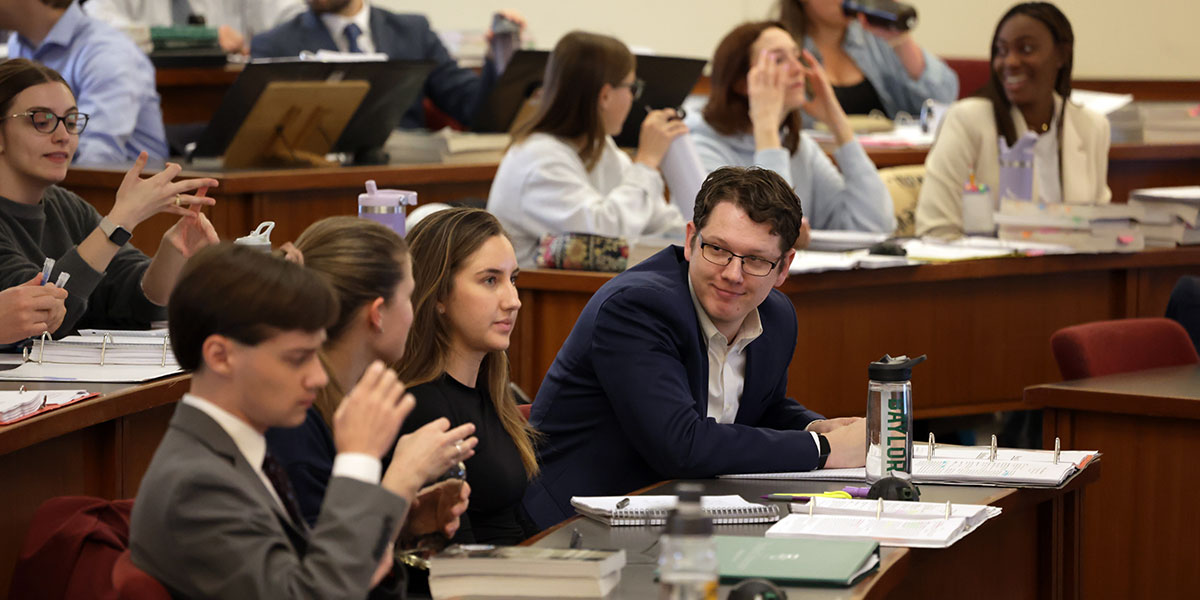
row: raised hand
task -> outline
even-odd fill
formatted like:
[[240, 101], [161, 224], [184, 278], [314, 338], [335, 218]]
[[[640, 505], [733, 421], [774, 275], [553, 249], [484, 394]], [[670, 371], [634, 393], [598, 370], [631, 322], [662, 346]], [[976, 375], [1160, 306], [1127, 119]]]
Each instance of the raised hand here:
[[853, 131], [848, 119], [835, 94], [833, 88], [823, 67], [807, 49], [801, 52], [805, 62], [804, 73], [812, 98], [806, 98], [800, 108], [825, 124], [835, 136], [839, 145], [844, 143], [853, 137]]
[[675, 110], [670, 108], [650, 111], [642, 122], [637, 152], [634, 161], [657, 170], [671, 143], [675, 138], [688, 132], [687, 126], [678, 118]]
[[338, 452], [355, 452], [381, 458], [389, 449], [403, 421], [415, 406], [415, 400], [410, 394], [404, 394], [405, 387], [398, 379], [395, 372], [377, 360], [369, 366], [360, 380], [341, 402], [333, 417], [333, 435]]
[[[194, 254], [205, 247], [219, 242], [219, 238], [213, 226], [205, 214], [200, 211], [201, 204], [193, 204], [184, 216], [164, 234], [164, 240], [185, 258], [189, 258]], [[202, 197], [206, 194], [207, 188], [201, 188], [195, 196]]]
[[176, 182], [171, 181], [181, 170], [180, 164], [168, 163], [160, 173], [144, 179], [140, 177], [149, 157], [143, 151], [125, 176], [117, 192], [114, 207], [107, 217], [113, 222], [131, 231], [138, 225], [153, 215], [162, 212], [184, 216], [188, 216], [188, 207], [195, 205], [214, 205], [215, 199], [187, 193], [199, 189], [219, 186], [218, 182], [210, 178], [189, 179]]
[[770, 129], [777, 132], [785, 115], [786, 90], [788, 85], [787, 66], [777, 62], [771, 51], [765, 49], [756, 57], [747, 77], [747, 93], [749, 104], [749, 117], [756, 130], [761, 127]]
[[412, 499], [418, 490], [444, 473], [451, 467], [473, 455], [478, 439], [472, 436], [476, 427], [469, 423], [451, 429], [448, 418], [439, 418], [400, 438], [396, 444], [391, 463], [383, 478], [382, 485], [394, 493]]
[[444, 533], [447, 538], [452, 538], [460, 526], [460, 516], [467, 510], [469, 503], [470, 487], [464, 480], [452, 479], [433, 484], [420, 490], [408, 513], [402, 535], [409, 536], [419, 536], [437, 532]]

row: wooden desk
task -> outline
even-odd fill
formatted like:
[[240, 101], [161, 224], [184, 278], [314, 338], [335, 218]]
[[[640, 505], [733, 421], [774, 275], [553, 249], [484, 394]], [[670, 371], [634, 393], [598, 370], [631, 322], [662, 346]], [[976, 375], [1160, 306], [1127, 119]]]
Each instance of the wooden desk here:
[[[7, 595], [12, 571], [34, 512], [41, 503], [53, 497], [68, 495], [85, 495], [109, 499], [132, 498], [173, 413], [175, 403], [187, 389], [188, 376], [178, 376], [138, 386], [124, 384], [26, 383], [28, 389], [86, 389], [101, 392], [102, 396], [58, 409], [11, 425], [0, 427], [0, 472], [4, 476], [0, 490], [0, 591], [0, 598]], [[21, 382], [1, 382], [0, 389], [17, 389]]]
[[1048, 448], [1058, 436], [1064, 448], [1102, 450], [1105, 476], [1083, 498], [1080, 537], [1081, 588], [1083, 598], [1189, 598], [1200, 586], [1200, 512], [1196, 511], [1200, 491], [1195, 460], [1200, 454], [1200, 367], [1192, 366], [1153, 370], [1029, 387], [1024, 393], [1028, 407], [1044, 409], [1043, 435]]
[[[357, 214], [357, 196], [365, 191], [365, 181], [373, 179], [380, 188], [397, 188], [417, 191], [420, 202], [485, 202], [497, 167], [495, 163], [472, 165], [399, 165], [281, 170], [229, 171], [185, 170], [179, 177], [210, 177], [219, 179], [221, 186], [209, 193], [218, 201], [207, 212], [221, 238], [230, 240], [246, 235], [265, 219], [277, 222], [272, 238], [276, 244], [295, 239], [312, 223], [328, 216]], [[61, 185], [85, 198], [103, 214], [110, 211], [127, 166], [101, 168], [72, 168]], [[168, 215], [156, 215], [134, 230], [133, 245], [152, 255], [163, 234], [177, 219]]]
[[[1058, 328], [1088, 321], [1163, 314], [1171, 290], [1180, 275], [1200, 273], [1200, 248], [1182, 248], [1129, 255], [1081, 255], [998, 259], [898, 268], [791, 275], [781, 289], [794, 301], [798, 320], [798, 342], [789, 372], [789, 395], [826, 415], [862, 414], [866, 393], [866, 366], [886, 353], [930, 356], [913, 374], [914, 402], [917, 417], [939, 417], [1025, 408], [1020, 399], [1026, 386], [1059, 378], [1048, 340]], [[522, 307], [509, 351], [514, 381], [533, 396], [588, 299], [612, 275], [580, 272], [531, 270], [522, 272], [518, 282]]]
[[[789, 597], [810, 599], [945, 598], [970, 597], [974, 600], [1025, 598], [1078, 599], [1078, 556], [1074, 544], [1079, 524], [1074, 506], [1079, 503], [1084, 488], [1101, 476], [1097, 465], [1086, 470], [1060, 490], [1017, 489], [922, 485], [922, 499], [938, 502], [988, 504], [1000, 507], [1004, 512], [946, 550], [882, 548], [880, 569], [851, 588], [788, 587]], [[567, 548], [572, 530], [580, 531], [585, 547], [626, 549], [627, 561], [619, 586], [609, 598], [619, 600], [651, 598], [657, 595], [654, 573], [659, 527], [610, 527], [593, 520], [577, 516], [524, 543], [539, 546]], [[755, 501], [763, 494], [775, 492], [811, 492], [840, 489], [845, 483], [732, 480], [702, 480], [706, 494], [738, 494]], [[770, 525], [718, 525], [718, 535], [761, 536]], [[653, 494], [673, 494], [676, 482], [669, 482], [638, 491]], [[732, 586], [722, 585], [718, 596], [724, 598]]]
[[243, 69], [242, 64], [228, 64], [223, 67], [181, 68], [165, 68], [156, 70], [156, 86], [160, 96], [164, 124], [195, 123], [208, 122], [221, 102], [226, 92]]

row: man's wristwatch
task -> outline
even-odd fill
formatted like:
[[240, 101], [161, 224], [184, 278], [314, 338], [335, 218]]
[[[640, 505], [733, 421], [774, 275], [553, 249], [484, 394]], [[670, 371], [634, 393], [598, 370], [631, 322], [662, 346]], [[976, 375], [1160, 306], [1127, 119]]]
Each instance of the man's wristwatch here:
[[825, 466], [831, 452], [831, 447], [827, 438], [822, 434], [817, 434], [819, 446], [819, 454], [817, 466], [818, 469], [823, 469]]
[[119, 247], [123, 247], [130, 240], [132, 235], [130, 231], [112, 222], [106, 216], [100, 220], [99, 226], [100, 230], [105, 234], [108, 240]]

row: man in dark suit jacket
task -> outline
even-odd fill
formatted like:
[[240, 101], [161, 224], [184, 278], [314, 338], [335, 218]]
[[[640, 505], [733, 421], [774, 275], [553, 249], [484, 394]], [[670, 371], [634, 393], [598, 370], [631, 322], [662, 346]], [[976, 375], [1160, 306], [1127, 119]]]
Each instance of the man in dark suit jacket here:
[[191, 259], [170, 299], [170, 335], [180, 366], [193, 371], [190, 391], [181, 401], [143, 479], [133, 508], [130, 543], [133, 563], [166, 586], [175, 598], [365, 598], [376, 583], [375, 597], [401, 596], [403, 579], [392, 575], [392, 543], [407, 517], [426, 520], [431, 509], [444, 518], [419, 535], [439, 528], [452, 535], [467, 498], [439, 499], [439, 507], [419, 507], [420, 516], [408, 513], [421, 485], [473, 451], [472, 427], [402, 439], [429, 448], [428, 457], [381, 474], [380, 456], [390, 449], [402, 421], [414, 405], [391, 369], [376, 361], [342, 403], [332, 426], [339, 451], [320, 516], [311, 531], [304, 523], [282, 468], [267, 453], [263, 432], [270, 426], [297, 426], [327, 378], [317, 356], [326, 328], [336, 317], [336, 300], [328, 284], [300, 266], [239, 246], [224, 244], [205, 249]]
[[726, 473], [809, 470], [820, 466], [861, 466], [865, 458], [865, 430], [862, 418], [826, 420], [786, 396], [787, 372], [797, 336], [796, 314], [789, 299], [774, 288], [785, 281], [802, 221], [800, 202], [781, 176], [763, 169], [722, 168], [709, 175], [697, 197], [694, 222], [687, 225], [685, 247], [671, 246], [609, 281], [591, 298], [548, 372], [532, 408], [531, 424], [547, 437], [540, 449], [541, 474], [526, 493], [525, 506], [540, 528], [573, 515], [569, 502], [574, 495], [620, 495], [669, 478], [705, 478]]
[[[498, 74], [494, 61], [489, 58], [480, 76], [469, 69], [460, 68], [444, 47], [424, 16], [413, 14], [398, 14], [373, 6], [367, 7], [363, 0], [308, 0], [310, 10], [297, 16], [266, 32], [253, 36], [250, 53], [254, 57], [295, 57], [302, 51], [372, 51], [385, 54], [391, 59], [430, 61], [436, 65], [425, 82], [423, 97], [428, 97], [437, 108], [464, 125], [470, 125], [478, 110], [480, 103], [484, 102]], [[401, 128], [424, 128], [425, 122], [421, 98], [403, 116]], [[353, 36], [346, 33], [346, 26], [357, 28]], [[352, 46], [349, 38], [356, 38]]]

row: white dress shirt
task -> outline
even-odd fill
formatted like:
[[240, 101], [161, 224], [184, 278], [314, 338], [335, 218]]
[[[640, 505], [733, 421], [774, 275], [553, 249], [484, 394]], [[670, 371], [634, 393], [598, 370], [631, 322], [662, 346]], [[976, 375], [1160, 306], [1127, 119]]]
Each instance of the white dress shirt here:
[[602, 155], [591, 170], [587, 170], [576, 149], [558, 138], [544, 133], [536, 133], [508, 149], [499, 166], [488, 197], [487, 210], [497, 217], [510, 236], [521, 268], [536, 267], [534, 260], [539, 239], [546, 234], [585, 233], [624, 238], [631, 244], [643, 237], [682, 239], [685, 223], [680, 210], [665, 201], [663, 180], [657, 170], [635, 163], [607, 136]]
[[[728, 424], [735, 422], [745, 381], [746, 347], [763, 333], [760, 316], [757, 308], [747, 315], [732, 342], [718, 330], [696, 296], [693, 283], [689, 275], [688, 280], [689, 292], [694, 305], [706, 344], [708, 361], [708, 406], [707, 415], [719, 423]], [[819, 453], [820, 445], [816, 432], [809, 432]]]
[[[1033, 199], [1041, 203], [1062, 203], [1062, 195], [1059, 159], [1058, 119], [1062, 104], [1062, 97], [1054, 95], [1055, 104], [1052, 114], [1052, 119], [1046, 132], [1035, 132], [1038, 136], [1034, 146], [1033, 176], [1034, 186]], [[1022, 113], [1014, 107], [1012, 111], [1015, 128], [1020, 136], [1025, 131], [1032, 131], [1025, 122]]]
[[329, 32], [340, 52], [350, 52], [349, 41], [345, 33], [346, 26], [352, 23], [358, 26], [361, 31], [356, 43], [362, 53], [372, 53], [376, 51], [372, 39], [370, 25], [370, 4], [364, 0], [361, 9], [353, 16], [347, 17], [331, 13], [326, 13], [319, 16]]
[[[204, 17], [207, 25], [214, 28], [226, 25], [243, 34], [248, 40], [255, 34], [266, 31], [306, 10], [305, 0], [189, 0], [192, 13]], [[152, 26], [172, 26], [172, 0], [90, 0], [82, 6], [88, 15], [118, 27], [127, 27], [133, 24]]]
[[[286, 510], [273, 485], [262, 470], [262, 466], [266, 452], [266, 441], [264, 436], [243, 420], [210, 401], [189, 393], [183, 396], [182, 402], [203, 412], [215, 421], [230, 437], [240, 452], [254, 470], [263, 484], [281, 508]], [[332, 476], [342, 476], [377, 485], [380, 481], [382, 468], [380, 459], [361, 453], [339, 453], [335, 458], [332, 469]]]

